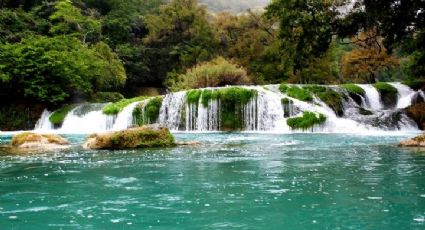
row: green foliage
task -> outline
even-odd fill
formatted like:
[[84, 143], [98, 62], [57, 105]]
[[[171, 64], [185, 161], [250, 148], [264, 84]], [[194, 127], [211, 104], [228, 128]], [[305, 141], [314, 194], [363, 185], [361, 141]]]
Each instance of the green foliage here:
[[137, 98], [125, 99], [121, 100], [117, 102], [109, 104], [103, 108], [103, 113], [107, 115], [116, 115], [120, 112], [126, 107], [132, 103], [145, 100], [146, 99], [148, 99], [145, 97], [135, 97]]
[[163, 98], [161, 97], [156, 97], [149, 100], [146, 105], [139, 105], [133, 112], [133, 117], [135, 120], [137, 125], [140, 126], [155, 123], [158, 119], [160, 112], [160, 111], [162, 104]]
[[218, 57], [209, 62], [203, 63], [196, 66], [191, 69], [187, 70], [186, 73], [179, 76], [177, 81], [173, 81], [171, 84], [171, 88], [174, 90], [179, 90], [199, 88], [214, 87], [230, 85], [242, 85], [251, 84], [250, 80], [247, 76], [247, 74], [245, 70], [231, 63], [222, 57]]
[[267, 8], [267, 14], [272, 17], [277, 17], [280, 22], [279, 36], [284, 55], [282, 58], [286, 66], [290, 66], [294, 75], [298, 74], [300, 70], [304, 69], [312, 59], [321, 57], [328, 49], [332, 40], [332, 28], [338, 12], [333, 6], [333, 1], [312, 0], [308, 1], [290, 0], [274, 0]]
[[363, 88], [362, 88], [357, 85], [353, 84], [344, 84], [340, 86], [342, 88], [346, 90], [350, 93], [353, 94], [357, 94], [363, 96], [365, 96], [365, 92]]
[[243, 88], [235, 87], [232, 87], [220, 90], [220, 103], [221, 107], [220, 114], [222, 130], [241, 130], [245, 128], [244, 125], [242, 116], [244, 115], [242, 110], [243, 106], [249, 102], [253, 97], [257, 96], [258, 92], [255, 90], [251, 90]]
[[12, 89], [10, 94], [20, 98], [26, 98], [37, 101], [55, 104], [61, 103], [66, 101], [76, 93], [80, 95], [87, 95], [94, 91], [99, 91], [119, 88], [125, 83], [125, 72], [123, 73], [122, 64], [111, 53], [105, 52], [106, 45], [100, 44], [93, 48], [82, 45], [78, 39], [68, 36], [57, 36], [55, 37], [32, 37], [15, 44], [0, 44], [0, 73], [5, 84], [0, 85], [0, 90], [6, 91]]
[[283, 93], [287, 93], [287, 92], [290, 87], [285, 83], [281, 83], [279, 87], [279, 90]]
[[151, 14], [146, 17], [146, 25], [149, 31], [148, 35], [145, 39], [146, 43], [150, 46], [158, 49], [158, 54], [157, 59], [164, 61], [166, 63], [160, 68], [166, 68], [166, 72], [185, 69], [198, 63], [210, 59], [213, 55], [218, 44], [218, 40], [211, 25], [208, 21], [207, 12], [204, 7], [198, 6], [196, 0], [172, 0], [167, 4], [160, 8], [159, 14]]
[[65, 118], [71, 110], [75, 108], [77, 106], [72, 104], [73, 105], [67, 105], [58, 110], [57, 110], [50, 115], [49, 120], [54, 126], [60, 126], [63, 122]]
[[124, 99], [124, 96], [121, 94], [117, 92], [97, 92], [92, 95], [90, 99], [90, 102], [96, 103], [115, 102], [119, 101]]
[[326, 117], [322, 114], [320, 114], [316, 115], [316, 113], [310, 112], [306, 111], [308, 112], [304, 112], [302, 117], [292, 118], [287, 119], [287, 122], [288, 126], [295, 130], [301, 130], [305, 131], [312, 128], [316, 125], [320, 125], [324, 123], [326, 121]]

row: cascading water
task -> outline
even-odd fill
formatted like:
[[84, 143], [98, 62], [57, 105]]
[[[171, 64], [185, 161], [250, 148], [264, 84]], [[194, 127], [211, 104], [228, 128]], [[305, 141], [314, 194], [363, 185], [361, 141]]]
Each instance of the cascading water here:
[[78, 106], [69, 112], [70, 113], [66, 116], [61, 128], [60, 127], [59, 132], [66, 133], [83, 133], [102, 132], [108, 130], [112, 128], [114, 118], [103, 114], [102, 109], [105, 104], [84, 104], [79, 106]]
[[[384, 110], [377, 90], [371, 85], [358, 85], [366, 91], [364, 102], [355, 101], [350, 97], [348, 92], [336, 86], [328, 87], [343, 96], [343, 114], [338, 115], [324, 102], [317, 97], [311, 102], [300, 101], [278, 91], [278, 86], [272, 85], [263, 87], [255, 86], [238, 87], [247, 90], [253, 90], [257, 93], [244, 104], [237, 106], [234, 112], [238, 119], [234, 122], [240, 122], [240, 129], [244, 131], [267, 131], [288, 133], [297, 131], [292, 130], [287, 124], [287, 119], [302, 116], [305, 111], [322, 114], [327, 118], [325, 123], [314, 126], [306, 131], [313, 132], [356, 133], [391, 130], [416, 131], [418, 126], [401, 110], [410, 104], [413, 97], [425, 96], [422, 91], [416, 92], [399, 83], [391, 83], [399, 92], [398, 109]], [[186, 97], [187, 92], [179, 92], [166, 95], [162, 100], [162, 105], [159, 111], [158, 122], [173, 131], [213, 131], [228, 130], [223, 125], [223, 105], [220, 98], [212, 97], [205, 100], [203, 92], [197, 103], [188, 103]], [[122, 130], [134, 125], [136, 121], [132, 113], [139, 104], [142, 108], [148, 101], [132, 103], [126, 107], [117, 116], [110, 116], [103, 114], [102, 109], [106, 104], [86, 104], [78, 106], [67, 115], [62, 126], [55, 131], [65, 133], [85, 133], [102, 132], [112, 130]], [[45, 131], [53, 130], [53, 126], [49, 121], [50, 112], [44, 111], [37, 125], [36, 130]], [[225, 88], [214, 88], [204, 89], [212, 92], [229, 89]]]
[[369, 109], [375, 110], [379, 110], [383, 108], [382, 101], [381, 103], [380, 95], [378, 91], [375, 87], [371, 85], [370, 85], [361, 84], [357, 85], [364, 89], [366, 98], [366, 104], [367, 104]]
[[140, 101], [138, 102], [134, 102], [129, 105], [122, 110], [117, 116], [114, 124], [112, 129], [115, 130], [123, 130], [128, 128], [132, 126], [133, 124], [133, 112], [137, 105], [141, 103]]
[[37, 121], [35, 129], [39, 131], [48, 131], [53, 129], [54, 127], [52, 123], [50, 122], [49, 117], [50, 117], [52, 113], [50, 111], [46, 110], [44, 110], [42, 114], [40, 119]]
[[398, 109], [402, 109], [406, 108], [412, 104], [413, 97], [415, 96], [416, 92], [407, 86], [400, 83], [392, 83], [390, 84], [398, 90], [398, 100], [397, 107]]

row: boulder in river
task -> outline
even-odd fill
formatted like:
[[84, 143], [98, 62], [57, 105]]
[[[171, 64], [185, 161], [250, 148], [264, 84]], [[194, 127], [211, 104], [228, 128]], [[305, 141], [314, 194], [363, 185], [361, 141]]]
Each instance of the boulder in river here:
[[110, 132], [102, 134], [94, 134], [88, 137], [83, 147], [87, 149], [124, 149], [141, 148], [164, 147], [176, 146], [175, 140], [173, 136], [167, 128], [156, 124], [153, 125], [148, 125], [140, 127], [132, 128], [127, 129], [122, 131]]
[[423, 134], [419, 136], [411, 139], [400, 142], [399, 146], [402, 147], [418, 147], [425, 148], [425, 134]]
[[69, 148], [70, 144], [66, 139], [58, 135], [52, 134], [40, 134], [29, 132], [26, 132], [15, 135], [12, 139], [11, 144], [11, 148], [20, 152], [25, 151], [31, 152], [36, 151], [54, 150], [59, 149], [64, 149]]

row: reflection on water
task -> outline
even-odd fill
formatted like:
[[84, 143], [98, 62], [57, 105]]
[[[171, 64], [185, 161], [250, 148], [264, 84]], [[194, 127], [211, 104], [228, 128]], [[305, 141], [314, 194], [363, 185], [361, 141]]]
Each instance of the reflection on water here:
[[[204, 145], [161, 149], [115, 151], [86, 151], [77, 146], [84, 141], [84, 136], [67, 136], [76, 146], [67, 151], [50, 153], [34, 156], [0, 156], [0, 225], [6, 229], [145, 229], [150, 227], [154, 229], [281, 229], [348, 229], [424, 229], [425, 222], [425, 154], [395, 147], [395, 143], [406, 136], [368, 136], [321, 134], [302, 134], [282, 135], [260, 134], [176, 134], [179, 141], [200, 140]], [[10, 138], [0, 136], [0, 142], [6, 143]]]

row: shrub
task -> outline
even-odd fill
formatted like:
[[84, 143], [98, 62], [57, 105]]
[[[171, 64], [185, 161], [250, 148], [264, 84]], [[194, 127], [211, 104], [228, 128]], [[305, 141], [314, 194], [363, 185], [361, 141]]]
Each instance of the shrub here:
[[147, 97], [145, 97], [141, 96], [143, 97], [138, 97], [130, 99], [124, 99], [114, 103], [108, 105], [103, 108], [103, 113], [107, 115], [115, 115], [122, 111], [124, 108], [132, 103], [140, 101], [147, 99]]
[[74, 104], [72, 105], [67, 105], [58, 110], [57, 109], [54, 113], [53, 112], [49, 118], [49, 121], [55, 126], [60, 126], [63, 122], [70, 111], [76, 107], [76, 105]]
[[326, 120], [326, 117], [322, 114], [318, 114], [318, 116], [317, 117], [316, 113], [305, 111], [307, 112], [304, 112], [302, 117], [290, 118], [287, 121], [288, 126], [295, 130], [306, 130], [311, 128], [317, 125], [323, 124]]
[[243, 85], [252, 84], [252, 82], [247, 75], [246, 71], [242, 68], [241, 68], [221, 57], [219, 57], [211, 61], [200, 64], [186, 71], [186, 73], [179, 76], [177, 82], [171, 82], [171, 88], [176, 91], [178, 90], [191, 89], [203, 88], [210, 87], [216, 87], [230, 85]]

